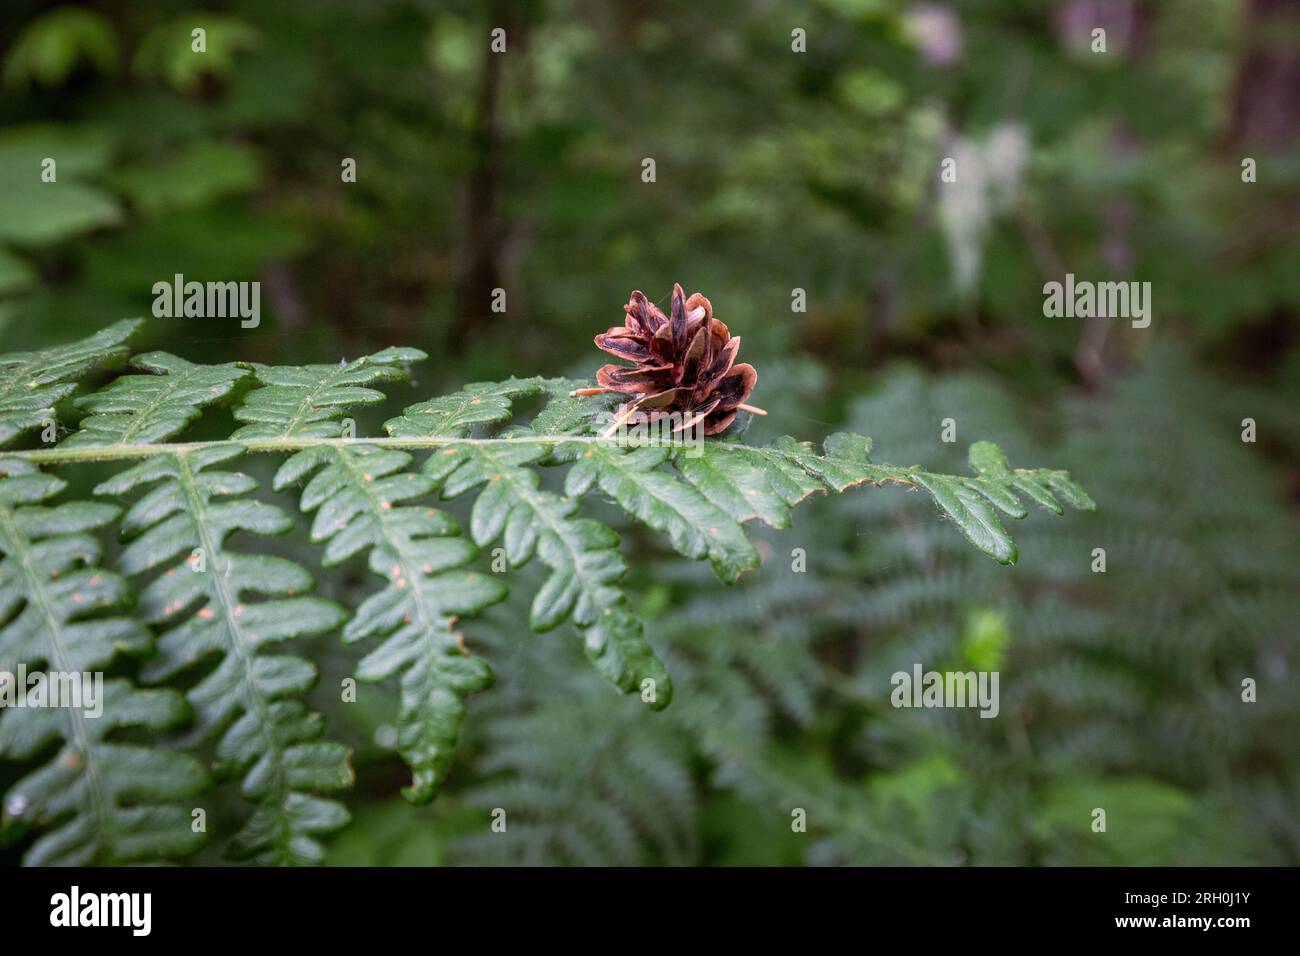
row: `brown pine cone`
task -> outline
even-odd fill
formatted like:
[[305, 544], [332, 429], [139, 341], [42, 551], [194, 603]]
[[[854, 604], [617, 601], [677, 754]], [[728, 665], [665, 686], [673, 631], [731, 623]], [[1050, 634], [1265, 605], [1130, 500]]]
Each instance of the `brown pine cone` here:
[[651, 422], [675, 413], [680, 417], [677, 432], [702, 422], [704, 435], [716, 435], [732, 424], [740, 408], [760, 415], [766, 412], [745, 404], [756, 383], [756, 370], [748, 364], [734, 364], [741, 338], [731, 336], [725, 324], [713, 317], [711, 302], [698, 292], [686, 298], [679, 283], [675, 285], [668, 317], [639, 291], [633, 292], [625, 308], [626, 322], [595, 337], [595, 345], [612, 355], [635, 363], [630, 366], [606, 365], [597, 371], [598, 389], [580, 389], [577, 394], [619, 393], [632, 397], [618, 408], [617, 420], [633, 423]]

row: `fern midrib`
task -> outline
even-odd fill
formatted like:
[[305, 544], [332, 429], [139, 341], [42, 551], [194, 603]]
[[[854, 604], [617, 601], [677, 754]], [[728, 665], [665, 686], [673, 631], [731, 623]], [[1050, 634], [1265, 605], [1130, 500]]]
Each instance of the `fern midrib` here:
[[464, 438], [441, 436], [415, 437], [374, 437], [334, 438], [290, 436], [282, 437], [196, 442], [133, 444], [120, 443], [39, 449], [0, 451], [2, 457], [29, 461], [36, 464], [58, 464], [143, 458], [161, 455], [183, 455], [219, 447], [239, 447], [249, 453], [291, 453], [317, 447], [373, 446], [386, 448], [418, 450], [460, 445], [481, 446], [532, 444], [559, 445], [570, 442], [617, 445], [616, 438], [605, 439], [598, 436], [532, 436], [513, 438]]
[[355, 485], [374, 506], [374, 512], [379, 515], [379, 525], [385, 541], [396, 556], [405, 579], [410, 582], [412, 594], [421, 623], [427, 635], [432, 635], [441, 616], [430, 606], [424, 589], [418, 585], [425, 576], [422, 570], [414, 568], [408, 557], [402, 540], [388, 524], [393, 511], [383, 506], [392, 504], [374, 495], [372, 482], [368, 481], [349, 450], [342, 446], [336, 450], [336, 457], [346, 470]]
[[[28, 580], [30, 592], [37, 602], [48, 623], [51, 643], [57, 669], [64, 674], [72, 674], [70, 660], [64, 647], [63, 629], [45, 590], [43, 579], [28, 558], [30, 541], [19, 529], [9, 508], [0, 508], [0, 523], [8, 539], [19, 545], [10, 557], [18, 562]], [[101, 782], [83, 712], [78, 707], [67, 707], [74, 747], [83, 757], [85, 774], [91, 794], [91, 806], [98, 830], [104, 838], [100, 846], [109, 847], [109, 800]]]
[[[557, 446], [573, 443], [604, 447], [628, 447], [617, 438], [592, 435], [525, 435], [511, 438], [496, 437], [472, 438], [442, 436], [333, 438], [294, 436], [218, 441], [136, 444], [121, 443], [8, 451], [0, 451], [4, 457], [48, 465], [121, 460], [169, 455], [182, 456], [211, 448], [238, 447], [250, 454], [292, 453], [318, 447], [338, 449], [367, 446], [405, 450], [417, 450], [466, 446], [484, 449], [525, 444]], [[760, 454], [773, 449], [734, 442], [710, 442], [709, 447], [714, 450], [750, 452]], [[877, 485], [890, 482], [915, 491], [918, 484], [893, 475], [876, 478], [868, 475], [854, 484], [870, 483]], [[894, 468], [910, 476], [914, 473], [931, 474], [925, 468], [870, 464], [875, 469]], [[667, 447], [677, 449], [681, 445], [648, 443], [637, 447]], [[1013, 474], [1042, 470], [1015, 468]], [[792, 462], [799, 463], [787, 454]]]
[[200, 544], [206, 554], [212, 556], [212, 566], [209, 572], [213, 577], [218, 598], [231, 636], [230, 649], [238, 658], [258, 716], [258, 733], [274, 756], [278, 799], [281, 804], [287, 789], [287, 780], [283, 760], [283, 751], [270, 730], [272, 724], [268, 702], [261, 690], [252, 669], [252, 655], [248, 653], [244, 640], [244, 633], [234, 612], [239, 603], [227, 585], [223, 568], [229, 566], [229, 560], [210, 534], [204, 515], [207, 504], [200, 493], [188, 460], [184, 454], [176, 456], [178, 466], [178, 480], [185, 495], [189, 512], [193, 517]]
[[343, 373], [350, 370], [350, 365], [344, 365], [333, 371], [323, 380], [316, 382], [309, 390], [286, 423], [279, 437], [283, 439], [288, 439], [293, 437], [299, 425], [303, 422], [308, 410], [316, 408], [315, 399], [322, 394], [327, 392], [337, 385]]
[[[0, 452], [4, 457], [28, 461], [37, 464], [64, 464], [152, 457], [160, 455], [184, 455], [215, 447], [238, 447], [249, 453], [290, 453], [316, 447], [344, 448], [362, 446], [414, 450], [452, 447], [461, 445], [480, 448], [505, 447], [524, 444], [542, 444], [556, 446], [572, 443], [621, 448], [628, 446], [617, 438], [588, 435], [526, 435], [512, 438], [493, 437], [471, 438], [440, 436], [350, 438], [284, 437], [220, 441], [123, 445], [119, 443], [101, 445]], [[716, 450], [744, 450], [757, 453], [771, 450], [763, 447], [731, 442], [710, 442], [709, 447]], [[915, 489], [916, 485], [891, 476], [882, 479]], [[647, 447], [682, 448], [677, 444], [651, 445]], [[863, 477], [862, 482], [880, 483], [876, 478]], [[899, 468], [903, 472], [924, 471], [918, 468]], [[899, 467], [873, 464], [874, 468]], [[1017, 473], [1029, 469], [1013, 469]]]

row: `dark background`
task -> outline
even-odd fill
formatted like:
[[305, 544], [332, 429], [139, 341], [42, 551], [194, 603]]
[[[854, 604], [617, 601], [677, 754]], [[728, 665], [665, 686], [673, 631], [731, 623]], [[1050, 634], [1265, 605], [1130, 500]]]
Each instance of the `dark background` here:
[[[1102, 510], [1016, 525], [1021, 564], [1009, 570], [976, 553], [917, 496], [872, 489], [800, 506], [793, 532], [758, 535], [765, 567], [731, 590], [636, 529], [625, 529], [631, 592], [678, 684], [674, 704], [658, 715], [610, 692], [566, 636], [528, 634], [515, 604], [466, 625], [467, 642], [497, 669], [497, 687], [473, 699], [454, 779], [434, 806], [416, 811], [396, 796], [406, 774], [390, 747], [391, 696], [344, 708], [321, 691], [331, 733], [355, 747], [354, 824], [332, 841], [330, 863], [1295, 863], [1300, 861], [1300, 667], [1297, 503], [1300, 499], [1300, 4], [1290, 0], [1011, 0], [915, 4], [878, 0], [514, 3], [287, 0], [192, 5], [151, 0], [65, 5], [6, 0], [0, 19], [0, 340], [5, 352], [76, 339], [127, 315], [150, 317], [135, 344], [201, 361], [328, 362], [403, 343], [431, 354], [396, 403], [511, 374], [590, 376], [602, 360], [590, 337], [615, 322], [634, 287], [665, 305], [674, 280], [708, 295], [758, 371], [756, 437], [817, 438], [842, 427], [873, 436], [878, 460], [959, 469], [970, 440], [998, 440], [1015, 464], [1069, 467]], [[1002, 716], [889, 708], [889, 674], [914, 663], [1001, 671]], [[244, 331], [235, 319], [152, 319], [152, 285], [178, 273], [193, 281], [261, 281], [262, 326]], [[1042, 285], [1069, 272], [1092, 281], [1150, 281], [1153, 324], [1044, 317]], [[331, 637], [312, 651], [330, 688], [354, 659]], [[510, 839], [487, 832], [488, 810], [511, 806]], [[37, 178], [44, 156], [58, 157], [58, 189]], [[957, 158], [958, 182], [939, 182], [942, 158]], [[1107, 808], [1108, 833], [1091, 832], [1091, 808]], [[189, 51], [192, 27], [207, 29], [207, 53]], [[344, 601], [364, 577], [327, 582]], [[793, 547], [806, 549], [808, 573], [790, 573]], [[790, 832], [794, 807], [807, 810], [808, 833]], [[957, 445], [939, 440], [944, 418], [956, 420]], [[506, 29], [506, 53], [488, 50], [495, 27]], [[1241, 702], [1242, 679], [1257, 681], [1257, 703]], [[1094, 27], [1107, 30], [1106, 53], [1089, 49]], [[343, 158], [356, 159], [357, 182], [340, 181]], [[791, 51], [793, 29], [806, 31], [807, 53]], [[1107, 572], [1093, 573], [1093, 549], [1106, 549]]]

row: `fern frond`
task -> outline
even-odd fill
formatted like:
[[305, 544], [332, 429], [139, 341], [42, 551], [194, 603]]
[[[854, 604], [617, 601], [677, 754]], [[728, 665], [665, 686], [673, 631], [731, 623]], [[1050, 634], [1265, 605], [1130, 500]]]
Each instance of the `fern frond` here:
[[[435, 485], [428, 477], [409, 471], [410, 454], [362, 444], [321, 445], [294, 454], [278, 471], [272, 485], [278, 491], [306, 481], [299, 505], [304, 512], [315, 512], [311, 540], [325, 543], [323, 566], [330, 567], [365, 552], [372, 571], [388, 583], [384, 589], [365, 600], [344, 629], [345, 642], [380, 637], [383, 643], [358, 664], [357, 677], [375, 682], [400, 675], [399, 750], [413, 773], [413, 782], [402, 793], [417, 805], [432, 800], [450, 768], [468, 694], [491, 685], [492, 673], [488, 663], [470, 656], [454, 626], [455, 616], [472, 613], [505, 597], [502, 584], [464, 569], [478, 554], [449, 515], [435, 509], [401, 504], [429, 494]], [[255, 373], [263, 387], [251, 391], [234, 416], [248, 423], [235, 436], [249, 438], [335, 437], [342, 432], [341, 417], [351, 409], [383, 401], [384, 393], [368, 386], [404, 379], [406, 366], [425, 357], [419, 350], [393, 348], [337, 366], [257, 367]]]
[[428, 357], [421, 350], [409, 348], [388, 348], [378, 353], [335, 365], [281, 366], [254, 365], [254, 373], [263, 387], [251, 391], [234, 414], [237, 420], [248, 423], [234, 433], [233, 440], [300, 437], [338, 437], [343, 431], [340, 419], [345, 411], [382, 402], [385, 394], [368, 386], [382, 382], [399, 381], [406, 378], [405, 366]]
[[[1003, 452], [992, 442], [978, 441], [969, 448], [969, 462], [977, 477], [937, 474], [921, 468], [873, 464], [870, 458], [872, 439], [848, 433], [836, 433], [825, 439], [823, 456], [814, 455], [807, 444], [784, 438], [765, 449], [750, 450], [772, 467], [766, 472], [755, 468], [755, 482], [768, 481], [779, 494], [778, 484], [794, 480], [795, 474], [781, 462], [796, 466], [826, 489], [839, 492], [863, 483], [879, 485], [889, 482], [926, 490], [972, 544], [1001, 563], [1010, 565], [1017, 560], [1018, 551], [993, 508], [1017, 520], [1027, 515], [1017, 498], [1019, 492], [1058, 516], [1063, 510], [1054, 493], [1079, 510], [1095, 510], [1096, 504], [1065, 471], [1042, 469], [1011, 469]], [[803, 485], [791, 484], [785, 491], [788, 504], [803, 498]], [[736, 502], [738, 489], [733, 488], [729, 501]]]
[[[414, 775], [405, 795], [416, 803], [430, 800], [449, 771], [468, 695], [491, 682], [489, 665], [469, 656], [455, 621], [504, 598], [504, 584], [468, 569], [479, 549], [499, 542], [510, 566], [545, 565], [549, 572], [532, 596], [529, 624], [539, 632], [572, 622], [595, 669], [624, 692], [639, 690], [655, 710], [668, 704], [673, 688], [622, 588], [627, 569], [613, 528], [582, 514], [581, 499], [596, 492], [731, 583], [761, 563], [745, 524], [789, 527], [792, 507], [815, 493], [890, 483], [926, 492], [971, 542], [1006, 565], [1016, 560], [1016, 550], [997, 513], [1024, 518], [1023, 497], [1059, 514], [1062, 502], [1088, 510], [1094, 503], [1063, 471], [1012, 469], [996, 445], [980, 442], [969, 449], [973, 474], [961, 476], [872, 462], [870, 438], [834, 433], [818, 449], [790, 438], [755, 446], [733, 436], [697, 445], [633, 443], [606, 435], [610, 400], [570, 395], [582, 383], [537, 377], [478, 384], [413, 405], [386, 423], [387, 438], [356, 438], [342, 415], [384, 400], [378, 385], [397, 380], [424, 354], [412, 349], [388, 349], [341, 365], [289, 367], [196, 364], [158, 352], [136, 359], [139, 370], [78, 402], [88, 412], [80, 431], [52, 448], [10, 453], [24, 464], [147, 458], [96, 490], [116, 495], [147, 486], [122, 523], [128, 543], [119, 562], [125, 574], [145, 577], [141, 617], [162, 631], [158, 655], [142, 668], [145, 681], [177, 680], [210, 653], [219, 659], [196, 677], [187, 695], [197, 714], [192, 740], [217, 737], [217, 769], [243, 778], [243, 792], [257, 806], [231, 850], [269, 862], [312, 862], [322, 853], [317, 837], [347, 821], [343, 806], [322, 796], [351, 782], [344, 749], [320, 740], [321, 721], [301, 703], [316, 674], [306, 660], [267, 653], [270, 644], [343, 625], [344, 641], [378, 640], [356, 672], [364, 680], [398, 679], [401, 689], [398, 746]], [[362, 601], [352, 617], [330, 603], [301, 594], [314, 585], [306, 571], [285, 559], [229, 552], [225, 543], [231, 533], [280, 534], [292, 523], [276, 506], [246, 498], [256, 484], [245, 475], [215, 469], [247, 451], [291, 454], [274, 480], [275, 491], [303, 482], [300, 507], [313, 514], [312, 539], [323, 545], [326, 567], [362, 555], [385, 586]], [[759, 752], [745, 743], [747, 719], [764, 720], [769, 708], [748, 706], [762, 687], [782, 698], [779, 710], [802, 724], [810, 721], [821, 670], [793, 645], [763, 645], [735, 659], [739, 674], [714, 707], [710, 750], [721, 759], [754, 763]], [[239, 389], [251, 370], [257, 382], [233, 413], [242, 426], [226, 441], [170, 443], [205, 407]], [[474, 496], [465, 538], [452, 518], [418, 498]], [[510, 424], [521, 398], [547, 399], [529, 424]], [[792, 667], [799, 675], [796, 688], [782, 695], [778, 676]], [[541, 480], [564, 465], [562, 494]], [[708, 705], [702, 704], [690, 725], [706, 729]], [[430, 452], [418, 471], [409, 452]], [[610, 819], [609, 844], [622, 842]]]
[[431, 492], [435, 484], [426, 476], [406, 470], [411, 460], [409, 453], [363, 446], [311, 448], [292, 457], [278, 472], [274, 484], [278, 490], [311, 476], [301, 496], [301, 510], [316, 513], [311, 532], [312, 540], [326, 543], [323, 565], [333, 566], [359, 553], [368, 553], [370, 569], [389, 583], [384, 589], [366, 599], [343, 631], [346, 642], [379, 637], [384, 642], [359, 663], [357, 674], [363, 680], [377, 681], [401, 674], [400, 750], [413, 772], [413, 784], [403, 792], [411, 802], [426, 803], [433, 798], [450, 765], [467, 695], [491, 684], [491, 670], [485, 662], [470, 656], [452, 626], [455, 616], [474, 612], [505, 597], [503, 584], [463, 568], [478, 554], [449, 515], [429, 507], [401, 505]]
[[395, 438], [420, 437], [467, 437], [472, 426], [499, 423], [511, 418], [514, 399], [539, 394], [552, 380], [536, 377], [522, 379], [513, 377], [502, 382], [481, 382], [468, 385], [458, 392], [428, 400], [409, 407], [398, 417], [385, 422], [384, 429]]
[[[196, 849], [204, 838], [191, 830], [189, 812], [175, 803], [202, 790], [207, 778], [199, 762], [180, 752], [112, 741], [111, 734], [122, 727], [161, 731], [186, 721], [190, 710], [175, 690], [136, 691], [127, 680], [102, 682], [103, 699], [93, 703], [83, 696], [76, 706], [15, 707], [0, 718], [0, 758], [31, 759], [57, 740], [63, 745], [48, 763], [17, 782], [6, 796], [0, 830], [11, 832], [33, 826], [50, 830], [35, 841], [24, 860], [31, 865], [121, 864], [139, 860], [181, 857]], [[121, 654], [144, 654], [153, 647], [149, 632], [129, 615], [131, 597], [126, 581], [99, 566], [101, 550], [92, 533], [114, 522], [120, 510], [108, 504], [81, 502], [49, 503], [66, 485], [23, 461], [0, 460], [0, 673], [17, 684], [20, 668], [44, 669], [47, 684], [70, 677], [93, 680]], [[9, 689], [26, 694], [26, 686]]]
[[54, 418], [54, 405], [75, 391], [78, 377], [96, 365], [127, 354], [123, 343], [141, 326], [141, 319], [120, 321], [78, 342], [34, 351], [0, 356], [0, 446], [24, 432], [39, 427], [44, 421]]
[[761, 448], [734, 442], [708, 442], [698, 451], [678, 451], [672, 460], [685, 484], [656, 467], [670, 459], [669, 450], [662, 447], [626, 450], [606, 444], [561, 446], [554, 457], [576, 461], [566, 481], [566, 491], [575, 496], [597, 485], [630, 514], [654, 528], [668, 534], [675, 548], [687, 557], [708, 557], [718, 576], [729, 583], [757, 564], [757, 556], [737, 525], [756, 518], [776, 527], [789, 526], [788, 508], [815, 491], [843, 491], [856, 485], [893, 483], [926, 490], [972, 544], [1005, 565], [1016, 562], [1017, 549], [990, 504], [1013, 518], [1026, 517], [1015, 493], [1021, 493], [1058, 515], [1062, 510], [1054, 494], [1080, 510], [1095, 510], [1095, 504], [1066, 471], [1011, 469], [1001, 451], [989, 441], [972, 444], [969, 457], [976, 477], [937, 474], [921, 468], [874, 464], [870, 459], [871, 439], [847, 433], [829, 435], [819, 456], [809, 444], [785, 438]]
[[586, 434], [603, 414], [602, 403], [579, 402], [568, 394], [579, 382], [536, 377], [467, 385], [462, 391], [414, 405], [384, 425], [393, 438], [468, 437], [472, 426], [504, 423], [513, 415], [515, 399], [544, 393], [550, 399], [530, 427], [508, 430], [509, 439], [498, 444], [454, 444], [430, 457], [423, 470], [437, 481], [448, 499], [482, 488], [473, 506], [470, 530], [474, 542], [484, 547], [503, 537], [506, 558], [512, 567], [522, 567], [536, 554], [553, 572], [534, 598], [529, 625], [536, 631], [548, 631], [570, 619], [583, 636], [585, 653], [598, 671], [625, 693], [647, 687], [647, 700], [656, 710], [668, 705], [672, 695], [671, 682], [666, 670], [644, 638], [643, 627], [616, 585], [627, 569], [615, 549], [619, 538], [613, 530], [591, 519], [577, 517], [577, 502], [540, 488], [538, 477], [530, 468], [550, 460], [551, 446], [527, 442], [530, 435]]
[[505, 445], [460, 445], [432, 455], [424, 467], [449, 499], [479, 489], [471, 514], [470, 532], [477, 545], [486, 546], [501, 538], [509, 565], [520, 568], [536, 554], [552, 573], [534, 597], [530, 612], [530, 627], [543, 633], [570, 619], [583, 635], [585, 652], [598, 671], [622, 691], [631, 692], [652, 681], [647, 699], [656, 710], [667, 706], [673, 693], [668, 673], [645, 640], [641, 623], [631, 610], [618, 584], [627, 568], [617, 549], [619, 537], [611, 528], [592, 519], [577, 517], [578, 501], [541, 489], [537, 474], [529, 468], [547, 458], [550, 448], [521, 439]]
[[697, 810], [690, 738], [682, 734], [673, 718], [678, 706], [656, 715], [603, 691], [601, 677], [582, 665], [576, 645], [543, 641], [519, 642], [515, 622], [527, 614], [528, 600], [522, 590], [475, 626], [487, 653], [499, 662], [500, 686], [476, 705], [469, 724], [471, 767], [482, 779], [463, 794], [466, 801], [481, 808], [485, 822], [495, 807], [507, 810], [505, 832], [482, 831], [452, 844], [453, 860], [479, 864], [686, 864], [697, 861]]
[[[809, 445], [786, 438], [764, 448], [720, 440], [691, 450], [665, 445], [635, 448], [585, 437], [604, 410], [587, 411], [566, 394], [572, 383], [541, 379], [514, 379], [504, 383], [481, 383], [413, 407], [384, 425], [395, 439], [441, 440], [446, 447], [430, 456], [425, 468], [450, 499], [478, 489], [471, 517], [471, 537], [484, 547], [502, 537], [509, 563], [519, 567], [538, 552], [553, 573], [534, 600], [530, 621], [535, 630], [548, 630], [570, 616], [587, 637], [588, 653], [622, 690], [633, 690], [649, 677], [662, 684], [667, 674], [642, 637], [640, 626], [616, 587], [626, 569], [614, 549], [618, 536], [601, 524], [577, 516], [576, 500], [597, 488], [639, 521], [666, 534], [676, 550], [691, 558], [708, 558], [718, 576], [729, 583], [758, 565], [759, 558], [741, 525], [756, 517], [778, 528], [790, 525], [789, 508], [815, 491], [842, 491], [857, 484], [893, 482], [927, 490], [975, 545], [1005, 564], [1015, 561], [1015, 547], [988, 503], [1019, 519], [1025, 515], [1012, 488], [1060, 510], [1048, 487], [1078, 507], [1096, 507], [1064, 472], [1011, 471], [1000, 451], [989, 443], [978, 443], [970, 449], [976, 477], [951, 476], [870, 462], [870, 439], [842, 433], [829, 437], [820, 456]], [[544, 428], [511, 427], [494, 440], [469, 439], [471, 425], [501, 424], [511, 418], [515, 398], [548, 392], [552, 399], [537, 419]], [[533, 467], [570, 462], [563, 497], [541, 489]], [[582, 440], [567, 442], [552, 432], [557, 424], [569, 425]]]
[[571, 394], [576, 390], [591, 384], [586, 381], [557, 378], [543, 380], [542, 390], [549, 396], [546, 404], [522, 431], [528, 434], [545, 437], [556, 436], [582, 436], [603, 430], [610, 423], [610, 412], [616, 403], [615, 397], [581, 397]]
[[307, 711], [300, 698], [316, 680], [316, 668], [299, 657], [264, 652], [286, 639], [331, 631], [345, 620], [341, 607], [303, 594], [315, 584], [304, 568], [282, 558], [228, 551], [225, 539], [238, 530], [262, 535], [286, 533], [293, 523], [277, 506], [235, 497], [252, 491], [257, 483], [247, 475], [213, 468], [238, 458], [243, 448], [229, 444], [153, 457], [99, 485], [97, 494], [119, 495], [153, 486], [129, 509], [121, 525], [129, 539], [118, 565], [129, 577], [159, 572], [141, 591], [141, 614], [148, 623], [165, 629], [158, 641], [158, 654], [142, 671], [146, 681], [165, 681], [187, 670], [210, 653], [221, 659], [187, 694], [197, 716], [194, 739], [219, 735], [216, 770], [223, 775], [242, 776], [242, 792], [257, 808], [230, 846], [231, 854], [270, 863], [317, 862], [324, 851], [315, 837], [344, 825], [349, 817], [341, 804], [317, 795], [349, 787], [353, 778], [343, 746], [319, 740], [324, 719]]
[[163, 441], [178, 434], [201, 414], [201, 410], [229, 393], [238, 381], [248, 373], [234, 363], [213, 366], [199, 365], [163, 352], [152, 352], [132, 358], [131, 366], [148, 374], [120, 376], [102, 390], [76, 399], [76, 405], [89, 413], [78, 429], [60, 444], [65, 447], [147, 444]]
[[488, 832], [460, 841], [456, 850], [467, 860], [500, 864], [636, 865], [648, 862], [642, 847], [649, 845], [665, 861], [678, 864], [690, 854], [691, 837], [681, 821], [691, 821], [695, 810], [684, 744], [666, 725], [643, 721], [641, 710], [613, 712], [604, 704], [609, 698], [589, 694], [558, 697], [532, 711], [495, 720], [489, 728], [490, 753], [482, 770], [502, 776], [469, 792], [465, 798], [478, 805], [508, 809], [507, 827], [503, 833]]
[[694, 488], [667, 470], [658, 469], [673, 456], [671, 447], [624, 448], [604, 443], [587, 446], [565, 445], [556, 451], [556, 460], [571, 460], [575, 463], [566, 476], [565, 489], [570, 496], [582, 496], [597, 487], [631, 515], [657, 531], [667, 534], [674, 548], [689, 558], [707, 558], [720, 578], [731, 584], [740, 574], [759, 565], [759, 557], [738, 523]]

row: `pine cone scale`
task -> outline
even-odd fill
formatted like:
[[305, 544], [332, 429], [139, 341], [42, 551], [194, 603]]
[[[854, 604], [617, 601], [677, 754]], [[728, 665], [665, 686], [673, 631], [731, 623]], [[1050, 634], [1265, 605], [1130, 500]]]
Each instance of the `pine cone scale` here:
[[635, 362], [642, 362], [650, 359], [650, 351], [646, 344], [630, 334], [615, 335], [615, 332], [627, 332], [627, 330], [613, 330], [595, 337], [594, 341], [597, 347], [618, 357]]

